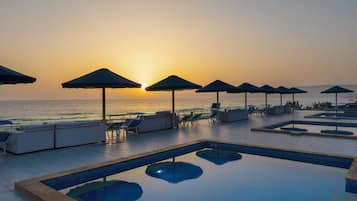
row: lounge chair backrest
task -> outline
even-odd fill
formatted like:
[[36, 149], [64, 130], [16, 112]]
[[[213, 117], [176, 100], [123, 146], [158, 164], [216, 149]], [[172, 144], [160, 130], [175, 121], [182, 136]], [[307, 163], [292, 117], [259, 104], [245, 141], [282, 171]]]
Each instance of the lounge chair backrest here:
[[132, 120], [129, 124], [128, 127], [133, 128], [131, 127], [136, 127], [140, 124], [142, 120], [140, 119], [136, 119]]
[[196, 119], [201, 117], [202, 115], [200, 112], [199, 114], [195, 114], [193, 117], [193, 119]]
[[182, 117], [181, 121], [187, 121], [191, 116], [192, 118], [192, 114], [188, 114], [190, 115], [186, 115]]
[[8, 138], [10, 133], [6, 132], [0, 132], [0, 142], [5, 142]]
[[218, 113], [216, 110], [215, 112], [211, 112], [211, 115], [208, 117], [211, 118], [216, 117]]
[[220, 103], [212, 103], [211, 108], [212, 109], [220, 109]]
[[171, 115], [171, 112], [169, 111], [160, 111], [155, 113], [158, 115]]
[[10, 125], [13, 123], [11, 121], [7, 120], [0, 120], [0, 124], [1, 126], [4, 125]]

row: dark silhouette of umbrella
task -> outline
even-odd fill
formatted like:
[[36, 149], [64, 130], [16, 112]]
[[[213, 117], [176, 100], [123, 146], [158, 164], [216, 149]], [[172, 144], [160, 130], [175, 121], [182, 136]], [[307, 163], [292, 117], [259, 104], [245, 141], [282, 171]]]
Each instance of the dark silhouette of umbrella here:
[[110, 201], [114, 201], [118, 200], [123, 201], [133, 201], [137, 200], [142, 196], [143, 192], [142, 187], [138, 184], [125, 181], [115, 180], [110, 181], [92, 182], [75, 188], [70, 190], [67, 195], [77, 200], [91, 201], [93, 200]]
[[191, 179], [195, 179], [199, 177], [203, 174], [203, 170], [198, 166], [194, 165], [190, 163], [182, 162], [177, 162], [174, 161], [170, 162], [165, 162], [155, 163], [148, 166], [146, 170], [146, 174], [152, 177], [164, 180], [170, 183], [178, 183]]
[[28, 83], [32, 83], [36, 81], [36, 78], [34, 78], [30, 76], [25, 75], [10, 69], [6, 67], [0, 65], [0, 85], [7, 84], [20, 84], [20, 83], [24, 84]]
[[263, 91], [258, 87], [256, 86], [246, 82], [245, 82], [234, 89], [227, 92], [230, 93], [244, 93], [245, 97], [245, 110], [247, 110], [247, 93], [260, 93]]
[[63, 83], [62, 86], [64, 88], [90, 88], [88, 89], [97, 88], [101, 88], [102, 90], [102, 119], [105, 120], [106, 114], [106, 100], [105, 89], [108, 88], [140, 88], [141, 84], [135, 82], [121, 76], [105, 68], [101, 68], [103, 69], [100, 69], [67, 82]]
[[235, 90], [233, 89], [237, 88], [232, 85], [224, 82], [220, 80], [215, 80], [209, 84], [195, 91], [198, 93], [209, 92], [216, 92], [216, 100], [218, 104], [219, 102], [219, 92], [223, 92], [226, 91], [226, 92], [230, 90]]
[[280, 95], [280, 104], [282, 107], [282, 101], [283, 103], [282, 99], [282, 95], [285, 94], [290, 94], [292, 93], [289, 88], [283, 87], [284, 86], [280, 86], [276, 88], [276, 90]]
[[321, 93], [330, 94], [335, 94], [335, 108], [337, 114], [338, 108], [338, 94], [341, 93], [352, 93], [355, 91], [345, 88], [344, 88], [340, 86], [334, 86], [332, 87], [327, 89], [323, 91], [321, 91]]
[[260, 87], [260, 91], [261, 89], [262, 93], [265, 93], [265, 107], [267, 111], [268, 106], [267, 102], [268, 94], [274, 94], [279, 93], [276, 89], [269, 85], [262, 85], [264, 86]]
[[295, 94], [307, 93], [307, 91], [297, 88], [293, 87], [291, 88], [290, 89], [292, 96], [293, 102], [295, 102]]
[[216, 149], [203, 149], [205, 150], [198, 151], [196, 152], [196, 156], [207, 160], [217, 165], [222, 165], [228, 162], [235, 161], [235, 160], [239, 160], [243, 157], [238, 153], [233, 151], [222, 150]]
[[202, 87], [199, 85], [186, 80], [175, 75], [172, 75], [146, 88], [147, 91], [171, 91], [172, 93], [172, 114], [175, 115], [175, 91], [177, 90], [181, 90], [198, 89]]

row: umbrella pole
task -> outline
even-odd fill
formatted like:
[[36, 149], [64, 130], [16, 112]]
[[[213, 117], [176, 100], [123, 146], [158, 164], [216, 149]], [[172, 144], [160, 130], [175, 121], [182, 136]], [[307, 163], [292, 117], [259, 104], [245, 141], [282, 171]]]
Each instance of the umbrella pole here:
[[337, 103], [338, 105], [337, 98], [338, 94], [336, 92], [335, 97], [335, 105], [336, 115], [338, 111], [338, 107]]
[[280, 94], [280, 106], [282, 106], [282, 94]]
[[175, 91], [173, 88], [172, 93], [172, 124], [173, 128], [176, 128], [175, 122], [176, 124], [175, 119]]
[[295, 97], [293, 92], [292, 95], [292, 99], [293, 103], [292, 101], [293, 107], [293, 109], [294, 111], [296, 106], [295, 101]]
[[105, 88], [102, 88], [102, 120], [105, 121], [106, 117], [106, 93]]
[[267, 97], [267, 93], [265, 93], [265, 107], [267, 113], [268, 108]]
[[176, 91], [172, 90], [172, 112], [174, 115], [175, 111], [175, 92]]
[[247, 92], [245, 92], [245, 110], [247, 110]]
[[217, 91], [216, 94], [216, 101], [218, 105], [219, 102], [219, 91]]

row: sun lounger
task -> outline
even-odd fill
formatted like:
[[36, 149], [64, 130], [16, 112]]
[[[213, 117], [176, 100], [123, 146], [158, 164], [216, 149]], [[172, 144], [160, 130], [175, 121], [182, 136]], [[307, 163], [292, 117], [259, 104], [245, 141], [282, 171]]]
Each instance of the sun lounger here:
[[129, 132], [133, 132], [137, 134], [139, 130], [139, 126], [142, 121], [141, 119], [131, 119], [133, 120], [129, 120], [127, 124], [122, 125], [123, 129], [124, 128], [126, 127], [126, 131]]
[[0, 132], [0, 145], [2, 148], [4, 155], [6, 152], [6, 148], [8, 137], [10, 133], [8, 132]]
[[4, 154], [6, 154], [6, 147], [8, 142], [8, 138], [10, 134], [10, 132], [8, 132], [9, 128], [7, 126], [12, 124], [12, 122], [8, 120], [0, 120], [0, 124], [1, 128], [0, 133], [0, 145], [2, 149]]
[[344, 108], [344, 113], [357, 114], [357, 104], [355, 103], [350, 103], [352, 104], [347, 104]]
[[109, 138], [113, 138], [114, 134], [115, 131], [115, 135], [118, 135], [120, 131], [121, 128], [125, 122], [112, 122], [111, 124], [110, 122], [107, 128], [108, 133], [107, 131], [108, 135], [109, 133]]
[[289, 113], [293, 112], [293, 105], [289, 104], [288, 104], [284, 106], [284, 111], [285, 113]]
[[217, 120], [217, 115], [218, 111], [213, 111], [215, 112], [212, 111], [208, 118], [209, 125], [213, 125], [212, 126], [216, 124]]
[[219, 110], [220, 108], [220, 103], [212, 103], [211, 108], [211, 110]]
[[194, 122], [200, 119], [202, 115], [201, 113], [197, 113], [199, 114], [195, 114], [189, 118], [189, 122], [191, 123], [191, 126], [193, 126]]
[[190, 114], [186, 115], [185, 115], [180, 119], [180, 123], [184, 128], [186, 126], [190, 119], [191, 118], [193, 117], [193, 113], [191, 112]]

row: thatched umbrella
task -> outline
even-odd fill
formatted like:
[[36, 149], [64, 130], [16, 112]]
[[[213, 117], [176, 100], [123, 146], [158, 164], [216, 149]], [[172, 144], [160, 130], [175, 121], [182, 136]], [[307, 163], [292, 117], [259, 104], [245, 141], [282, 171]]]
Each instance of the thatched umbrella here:
[[121, 76], [105, 68], [104, 68], [97, 70], [88, 74], [86, 74], [70, 81], [63, 83], [62, 86], [64, 88], [85, 88], [89, 89], [96, 88], [101, 88], [102, 90], [102, 117], [103, 121], [105, 120], [106, 116], [106, 93], [105, 89], [108, 88], [140, 88], [141, 84], [135, 82]]
[[[294, 87], [292, 87], [291, 89], [290, 87], [290, 92], [291, 90], [292, 97], [294, 108], [296, 107], [295, 100], [295, 94], [298, 94], [307, 93], [307, 91]], [[297, 106], [299, 106], [298, 104]]]
[[276, 90], [280, 95], [280, 106], [282, 106], [282, 101], [283, 103], [282, 99], [282, 95], [285, 94], [290, 94], [292, 93], [289, 88], [283, 87], [284, 86], [280, 86], [276, 88]]
[[295, 102], [295, 94], [307, 93], [307, 91], [294, 87], [290, 88], [290, 89], [292, 96], [293, 102]]
[[9, 84], [19, 84], [34, 83], [36, 80], [36, 78], [31, 77], [15, 71], [8, 68], [0, 65], [0, 85]]
[[198, 89], [202, 87], [199, 85], [186, 80], [175, 75], [172, 75], [150, 86], [146, 87], [146, 90], [149, 91], [171, 91], [172, 93], [172, 112], [174, 116], [175, 110], [175, 91], [180, 90]]
[[335, 98], [336, 114], [338, 110], [338, 94], [341, 93], [352, 93], [355, 91], [345, 88], [344, 88], [340, 86], [334, 86], [332, 87], [327, 89], [323, 91], [321, 91], [321, 93], [330, 94], [335, 94]]
[[264, 86], [260, 87], [260, 91], [261, 89], [262, 93], [265, 93], [265, 106], [266, 110], [268, 109], [267, 98], [268, 98], [268, 94], [275, 94], [280, 92], [277, 92], [277, 90], [269, 85], [262, 85]]
[[216, 92], [216, 102], [219, 103], [219, 92], [223, 92], [226, 91], [226, 92], [230, 90], [235, 90], [233, 89], [237, 88], [232, 85], [227, 83], [220, 80], [216, 80], [212, 82], [205, 86], [200, 89], [196, 90], [197, 93], [212, 92]]
[[234, 89], [227, 92], [230, 93], [244, 93], [245, 97], [245, 110], [247, 110], [247, 93], [259, 93], [263, 91], [258, 87], [252, 84], [245, 82], [240, 85]]

